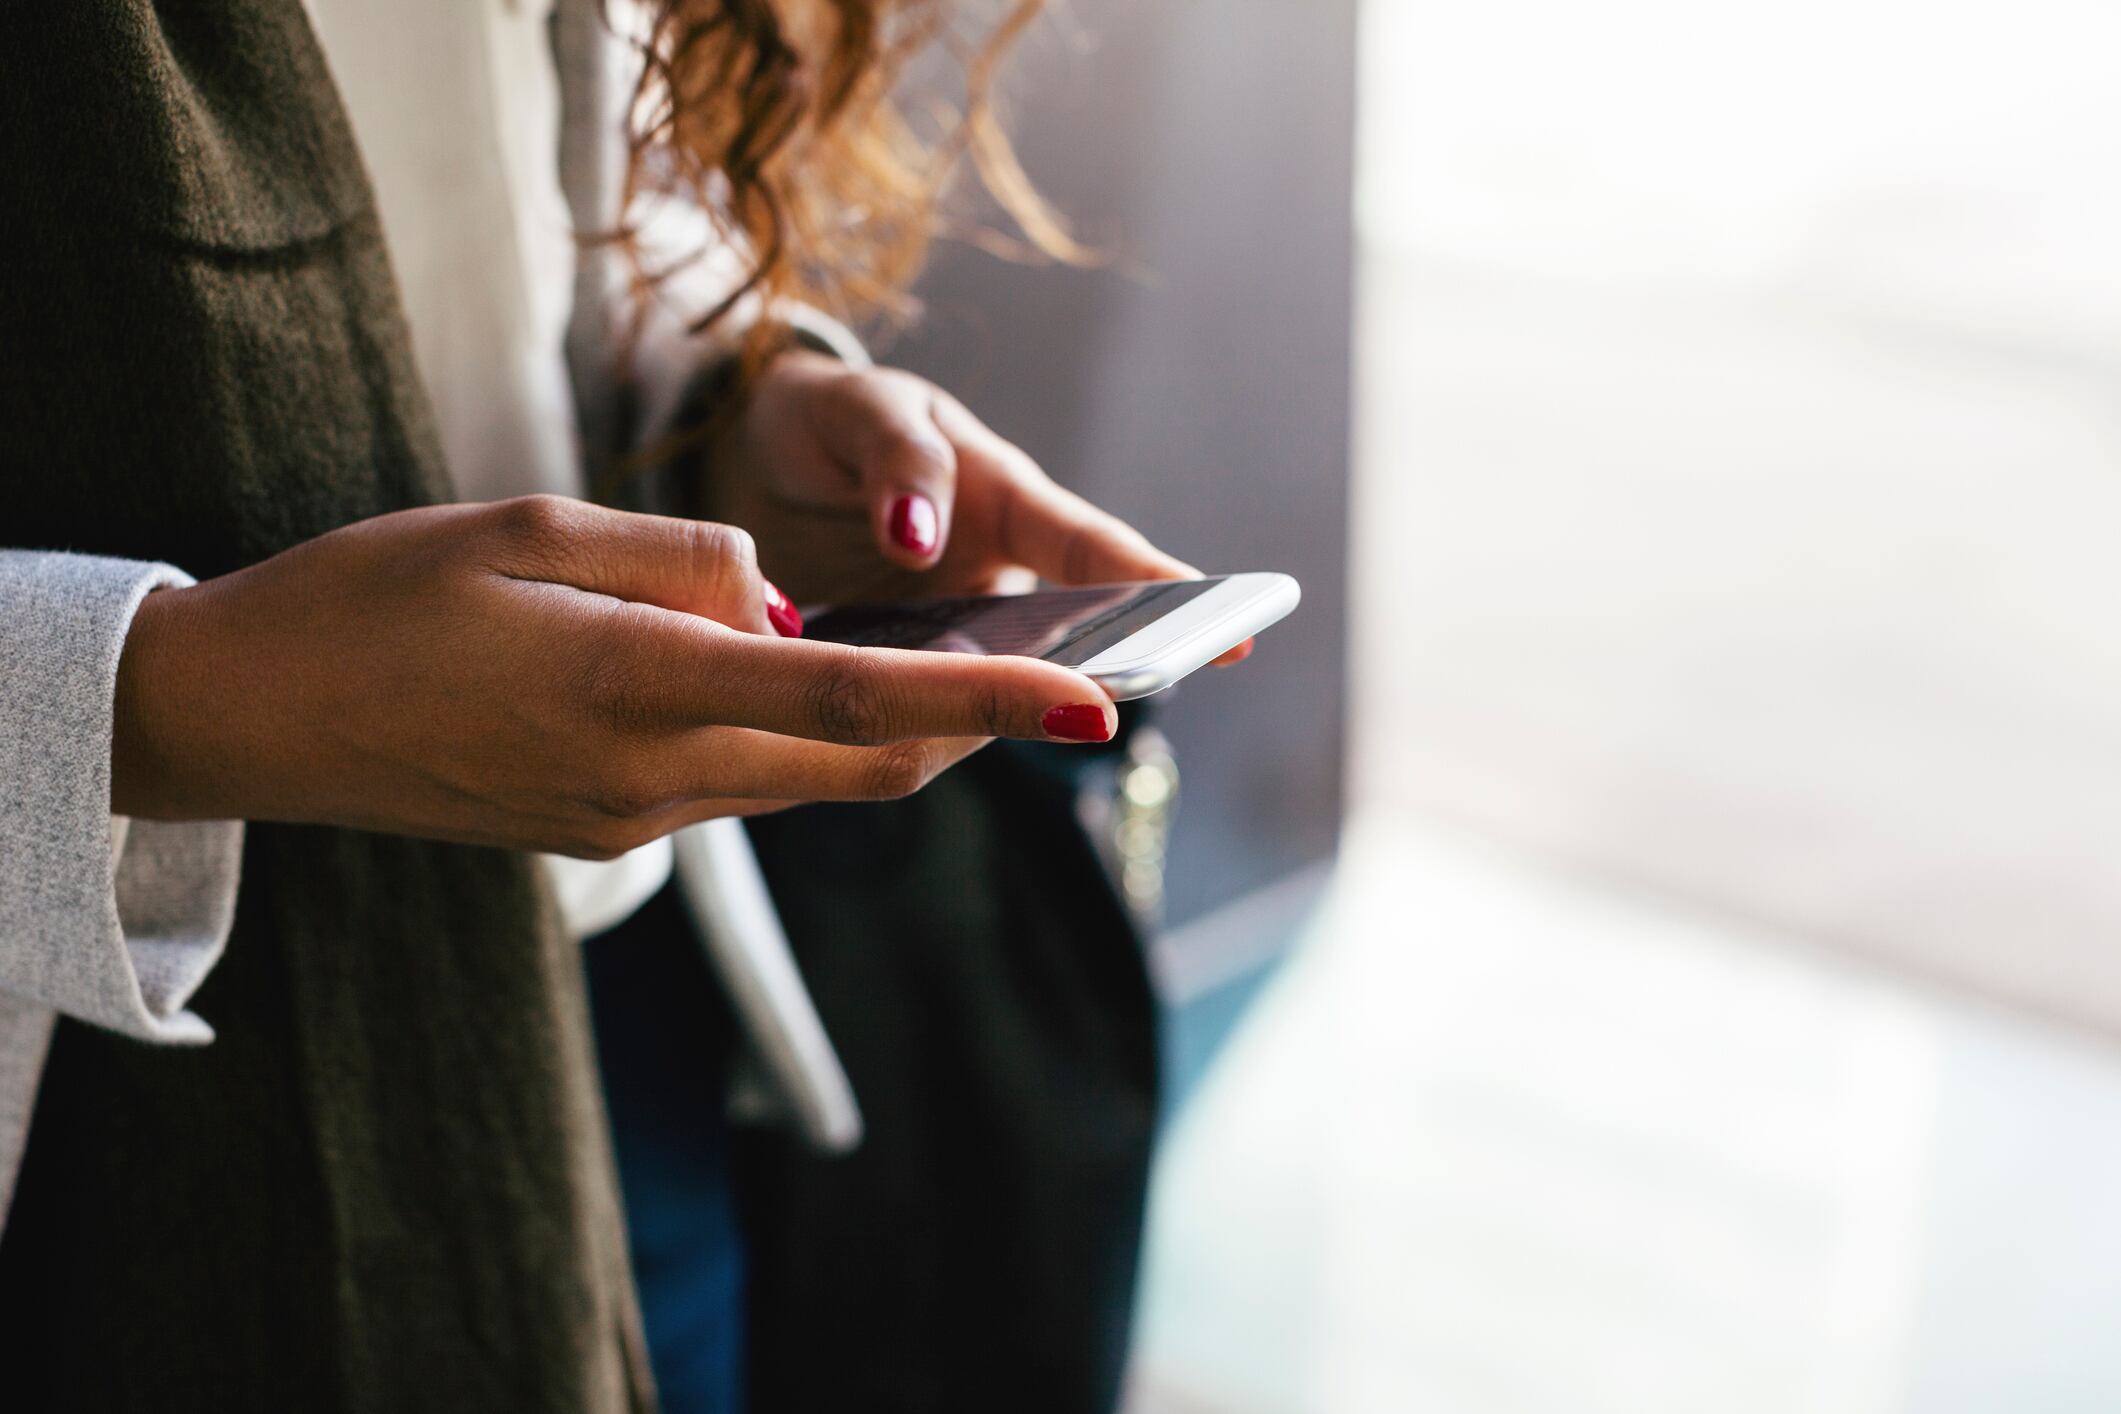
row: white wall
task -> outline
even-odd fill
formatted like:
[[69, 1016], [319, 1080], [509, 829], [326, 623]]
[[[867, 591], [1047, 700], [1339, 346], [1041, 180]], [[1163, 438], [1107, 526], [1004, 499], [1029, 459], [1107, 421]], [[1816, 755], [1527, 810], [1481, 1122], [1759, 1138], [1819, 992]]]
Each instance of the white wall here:
[[2121, 1027], [2121, 214], [2121, 9], [2099, 0], [1972, 4], [1823, 0], [1748, 6], [1681, 0], [1370, 1], [1365, 22], [1358, 463], [1358, 794], [1373, 803], [1428, 809], [1645, 884], [2096, 1026]]

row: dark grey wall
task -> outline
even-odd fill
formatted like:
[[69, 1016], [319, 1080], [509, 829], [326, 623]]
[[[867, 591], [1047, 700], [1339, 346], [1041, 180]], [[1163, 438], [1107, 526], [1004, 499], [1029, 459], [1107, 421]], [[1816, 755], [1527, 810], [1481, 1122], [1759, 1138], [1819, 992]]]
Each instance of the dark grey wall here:
[[1278, 568], [1302, 579], [1306, 602], [1243, 669], [1202, 678], [1169, 694], [1161, 723], [1178, 745], [1185, 793], [1167, 881], [1172, 921], [1184, 921], [1332, 852], [1338, 833], [1342, 741], [1351, 279], [1351, 195], [1355, 0], [1074, 0], [1019, 52], [1011, 87], [1013, 127], [1032, 175], [1086, 235], [1125, 252], [1125, 271], [1013, 266], [959, 246], [943, 250], [924, 286], [929, 318], [885, 353], [946, 385], [1064, 480], [1210, 572]]

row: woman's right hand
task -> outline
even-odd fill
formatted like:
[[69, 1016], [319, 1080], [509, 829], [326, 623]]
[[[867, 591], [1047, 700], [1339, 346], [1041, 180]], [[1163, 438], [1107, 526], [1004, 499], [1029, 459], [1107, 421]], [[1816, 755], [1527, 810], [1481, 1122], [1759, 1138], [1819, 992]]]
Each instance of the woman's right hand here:
[[1116, 720], [1108, 697], [1083, 675], [1040, 661], [851, 648], [777, 636], [749, 537], [727, 526], [622, 513], [555, 496], [409, 510], [353, 524], [214, 581], [151, 594], [138, 610], [119, 667], [113, 754], [113, 811], [157, 819], [235, 818], [328, 824], [597, 858], [611, 857], [694, 821], [808, 801], [903, 797], [992, 736], [1047, 740], [1107, 740]]

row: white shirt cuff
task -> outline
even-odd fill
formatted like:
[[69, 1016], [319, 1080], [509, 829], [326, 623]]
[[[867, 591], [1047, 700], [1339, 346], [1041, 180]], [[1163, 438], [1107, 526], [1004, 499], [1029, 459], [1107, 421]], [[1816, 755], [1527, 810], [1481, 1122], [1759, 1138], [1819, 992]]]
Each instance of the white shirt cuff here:
[[0, 550], [0, 654], [9, 666], [0, 683], [0, 959], [0, 991], [147, 1041], [198, 1044], [212, 1039], [211, 1027], [186, 1007], [221, 953], [234, 915], [243, 829], [241, 822], [126, 822], [112, 815], [110, 775], [114, 695], [119, 658], [136, 608], [149, 591], [193, 582], [169, 565], [50, 552]]
[[624, 922], [661, 889], [672, 873], [673, 850], [670, 839], [663, 838], [607, 861], [592, 861], [550, 854], [541, 857], [568, 933], [578, 943]]

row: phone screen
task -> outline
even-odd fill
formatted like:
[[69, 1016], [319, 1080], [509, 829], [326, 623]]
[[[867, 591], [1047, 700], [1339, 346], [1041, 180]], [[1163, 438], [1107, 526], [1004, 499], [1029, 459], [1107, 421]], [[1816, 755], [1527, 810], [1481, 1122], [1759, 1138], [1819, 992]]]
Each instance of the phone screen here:
[[1016, 596], [982, 597], [842, 607], [826, 610], [807, 622], [804, 635], [808, 639], [869, 646], [1041, 658], [1066, 667], [1080, 667], [1178, 606], [1216, 587], [1220, 578], [1051, 589]]

